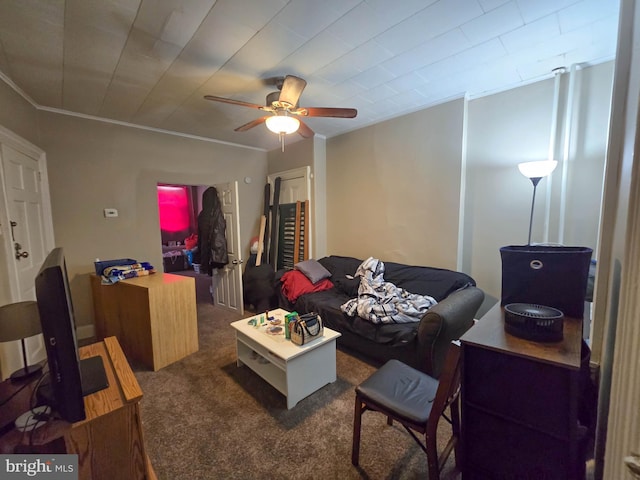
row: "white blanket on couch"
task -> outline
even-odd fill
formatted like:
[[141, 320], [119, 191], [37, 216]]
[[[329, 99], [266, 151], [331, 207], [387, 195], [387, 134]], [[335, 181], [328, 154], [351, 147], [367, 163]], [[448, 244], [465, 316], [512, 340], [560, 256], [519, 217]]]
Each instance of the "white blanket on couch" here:
[[435, 299], [429, 296], [414, 294], [384, 280], [384, 265], [382, 261], [369, 256], [358, 268], [355, 275], [361, 277], [357, 298], [351, 299], [341, 306], [342, 311], [351, 316], [358, 316], [375, 324], [388, 323], [406, 323], [419, 321], [429, 308], [438, 303]]

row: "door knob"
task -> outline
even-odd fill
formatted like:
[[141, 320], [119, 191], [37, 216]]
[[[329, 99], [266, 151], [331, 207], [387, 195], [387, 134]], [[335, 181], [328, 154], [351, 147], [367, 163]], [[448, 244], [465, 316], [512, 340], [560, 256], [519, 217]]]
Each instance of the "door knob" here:
[[15, 257], [18, 261], [22, 258], [27, 258], [29, 255], [29, 253], [25, 251], [21, 251], [22, 247], [19, 243], [16, 242], [14, 246], [15, 250]]

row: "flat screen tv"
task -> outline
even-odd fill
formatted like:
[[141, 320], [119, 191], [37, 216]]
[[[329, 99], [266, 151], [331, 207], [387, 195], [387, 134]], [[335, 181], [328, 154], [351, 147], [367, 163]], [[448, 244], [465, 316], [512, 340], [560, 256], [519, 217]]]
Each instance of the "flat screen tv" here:
[[36, 295], [42, 331], [47, 354], [48, 377], [42, 380], [38, 393], [39, 402], [49, 405], [63, 419], [70, 422], [76, 422], [85, 419], [84, 396], [108, 386], [101, 356], [79, 360], [74, 313], [63, 249], [59, 247], [50, 252], [40, 269], [35, 280]]

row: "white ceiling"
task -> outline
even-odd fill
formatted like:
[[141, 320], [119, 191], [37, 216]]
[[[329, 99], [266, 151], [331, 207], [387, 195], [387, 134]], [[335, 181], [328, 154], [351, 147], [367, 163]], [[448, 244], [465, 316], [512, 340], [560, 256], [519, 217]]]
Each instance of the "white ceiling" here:
[[232, 130], [264, 114], [258, 110], [203, 100], [206, 93], [264, 105], [266, 95], [275, 89], [267, 79], [288, 74], [303, 77], [308, 83], [300, 100], [300, 106], [357, 108], [357, 119], [309, 118], [304, 121], [318, 134], [329, 137], [466, 95], [474, 97], [552, 76], [553, 68], [595, 64], [615, 58], [619, 0], [4, 0], [0, 1], [0, 77], [17, 88], [41, 108], [65, 111], [267, 149], [278, 148], [278, 137], [261, 125], [241, 134]]

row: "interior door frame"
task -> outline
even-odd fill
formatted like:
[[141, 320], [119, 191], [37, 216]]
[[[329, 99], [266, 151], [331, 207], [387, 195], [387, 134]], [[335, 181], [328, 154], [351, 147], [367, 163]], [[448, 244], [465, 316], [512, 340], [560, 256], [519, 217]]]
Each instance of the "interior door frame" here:
[[[308, 242], [308, 251], [311, 258], [312, 255], [314, 234], [313, 227], [314, 223], [312, 220], [314, 216], [311, 185], [311, 166], [305, 166], [281, 172], [272, 173], [267, 176], [267, 181], [271, 186], [271, 205], [273, 205], [273, 197], [275, 178], [280, 177], [282, 181], [302, 177], [304, 178], [306, 190], [306, 200], [309, 206], [308, 210], [309, 214], [308, 225], [308, 233], [309, 237]], [[276, 228], [279, 226], [275, 225], [270, 228]]]
[[[53, 227], [49, 185], [45, 152], [20, 136], [0, 125], [0, 246], [2, 250], [0, 256], [0, 282], [9, 287], [0, 292], [0, 305], [35, 299], [36, 298], [23, 298], [19, 287], [20, 277], [14, 251], [14, 243], [11, 231], [9, 209], [9, 196], [7, 190], [4, 162], [2, 158], [4, 147], [10, 148], [36, 161], [39, 174], [39, 181], [42, 222], [43, 246], [46, 252], [51, 251], [55, 245]], [[0, 378], [5, 379], [17, 366], [22, 367], [22, 360], [20, 343], [16, 341], [2, 344], [0, 354]], [[28, 348], [28, 364], [42, 360], [46, 356], [42, 334], [26, 340]]]
[[[49, 185], [46, 156], [45, 152], [25, 139], [4, 127], [0, 125], [0, 144], [8, 146], [38, 161], [38, 167], [40, 174], [40, 183], [42, 204], [44, 243], [47, 251], [51, 251], [55, 244], [53, 227]], [[8, 197], [6, 189], [4, 168], [0, 161], [0, 238], [4, 252], [5, 265], [0, 265], [0, 274], [9, 286], [10, 303], [31, 299], [21, 299], [18, 287], [18, 275], [17, 266], [14, 260], [13, 242], [11, 236], [10, 221], [8, 207]]]
[[[229, 239], [229, 233], [233, 228], [233, 236], [234, 242], [233, 249], [236, 253], [237, 258], [232, 263], [231, 267], [225, 266], [225, 274], [228, 274], [228, 269], [238, 270], [232, 274], [237, 276], [234, 279], [234, 289], [237, 293], [236, 298], [237, 308], [230, 307], [227, 305], [222, 305], [215, 302], [218, 306], [240, 314], [244, 314], [244, 302], [242, 288], [242, 266], [244, 261], [242, 258], [241, 239], [240, 235], [239, 186], [237, 180], [230, 180], [225, 182], [215, 183], [209, 183], [182, 181], [166, 181], [156, 180], [156, 186], [166, 185], [171, 186], [189, 187], [190, 188], [195, 187], [198, 191], [198, 206], [197, 210], [200, 211], [202, 207], [201, 202], [203, 192], [210, 187], [215, 187], [218, 191], [218, 195], [219, 199], [223, 204], [224, 200], [220, 195], [224, 194], [223, 187], [229, 187], [229, 194], [233, 196], [235, 207], [234, 215], [235, 221], [232, 226], [227, 221], [227, 242]], [[209, 286], [213, 288], [214, 299], [218, 297], [217, 292], [218, 288], [221, 288], [219, 272], [214, 271], [214, 275], [210, 278], [211, 282]], [[161, 241], [161, 229], [159, 226], [158, 232]], [[159, 213], [159, 206], [156, 201], [156, 205]], [[196, 230], [197, 228], [197, 215], [196, 217]]]

